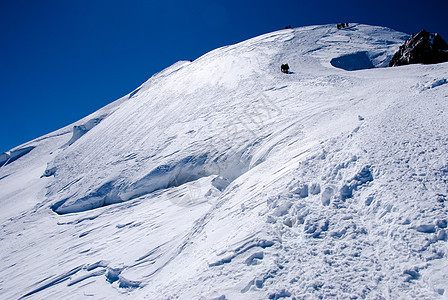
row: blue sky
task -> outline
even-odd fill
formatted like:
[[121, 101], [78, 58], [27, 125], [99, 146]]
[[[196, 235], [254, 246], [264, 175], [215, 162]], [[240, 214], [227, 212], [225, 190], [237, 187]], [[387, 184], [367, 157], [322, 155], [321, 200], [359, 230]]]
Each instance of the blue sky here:
[[417, 32], [423, 28], [429, 31], [438, 32], [448, 41], [447, 1], [333, 1], [252, 1], [210, 1], [95, 0], [42, 0], [38, 1], [0, 0], [0, 96], [1, 106], [0, 129], [0, 153], [76, 121], [133, 90], [152, 75], [177, 61], [194, 59], [218, 47], [238, 42], [264, 33], [282, 29], [288, 25], [295, 27], [342, 22], [357, 22], [388, 27], [408, 33]]

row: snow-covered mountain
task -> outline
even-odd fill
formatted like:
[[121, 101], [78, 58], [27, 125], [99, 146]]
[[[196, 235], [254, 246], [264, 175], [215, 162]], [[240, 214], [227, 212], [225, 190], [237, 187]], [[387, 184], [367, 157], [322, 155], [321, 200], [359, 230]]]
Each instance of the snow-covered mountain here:
[[[335, 24], [282, 30], [212, 51], [192, 62], [179, 62], [153, 76], [133, 92], [74, 124], [20, 146], [0, 155], [0, 299], [117, 299], [277, 299], [281, 298], [310, 299], [320, 298], [419, 299], [442, 298], [448, 295], [447, 201], [448, 195], [448, 63], [386, 68], [390, 59], [408, 35], [385, 28], [355, 24], [339, 31]], [[289, 63], [291, 74], [279, 72], [282, 63]]]

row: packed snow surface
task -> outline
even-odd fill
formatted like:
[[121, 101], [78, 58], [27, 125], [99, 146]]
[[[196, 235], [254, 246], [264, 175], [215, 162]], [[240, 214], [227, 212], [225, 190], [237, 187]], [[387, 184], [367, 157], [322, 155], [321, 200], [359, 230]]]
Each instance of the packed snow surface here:
[[[191, 62], [179, 62], [155, 75], [133, 92], [74, 124], [20, 146], [0, 155], [0, 299], [115, 299], [119, 298], [140, 299], [330, 299], [432, 299], [448, 297], [447, 204], [448, 200], [448, 63], [384, 68], [408, 35], [385, 28], [355, 24], [339, 31], [334, 24], [277, 31], [215, 50]], [[286, 62], [290, 67], [290, 74], [281, 73], [280, 66]]]

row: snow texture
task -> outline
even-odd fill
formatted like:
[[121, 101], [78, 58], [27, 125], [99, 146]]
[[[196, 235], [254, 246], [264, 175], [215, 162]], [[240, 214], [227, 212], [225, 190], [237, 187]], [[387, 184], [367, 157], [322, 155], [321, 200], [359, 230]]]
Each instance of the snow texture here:
[[[282, 30], [214, 50], [192, 62], [181, 61], [156, 74], [134, 91], [74, 124], [27, 143], [0, 155], [0, 294], [2, 299], [77, 299], [81, 298], [180, 299], [440, 299], [448, 296], [447, 202], [448, 198], [448, 63], [384, 68], [408, 35], [385, 28], [358, 24], [339, 30], [334, 24]], [[286, 62], [290, 67], [290, 74], [281, 73], [280, 66]]]

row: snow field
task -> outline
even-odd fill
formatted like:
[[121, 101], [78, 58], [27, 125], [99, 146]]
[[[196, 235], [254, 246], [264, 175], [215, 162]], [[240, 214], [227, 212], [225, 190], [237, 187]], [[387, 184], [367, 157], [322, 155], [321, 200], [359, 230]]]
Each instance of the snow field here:
[[[315, 26], [279, 31], [215, 50], [192, 62], [179, 62], [155, 75], [133, 92], [73, 125], [17, 148], [34, 147], [31, 151], [0, 169], [1, 234], [0, 294], [6, 298], [78, 298], [197, 299], [362, 298], [377, 299], [416, 298], [429, 299], [447, 297], [447, 270], [448, 126], [446, 121], [448, 101], [448, 64], [383, 68], [406, 36], [386, 28], [355, 24], [344, 30], [337, 30], [335, 25]], [[281, 63], [290, 64], [291, 75], [279, 72]]]

